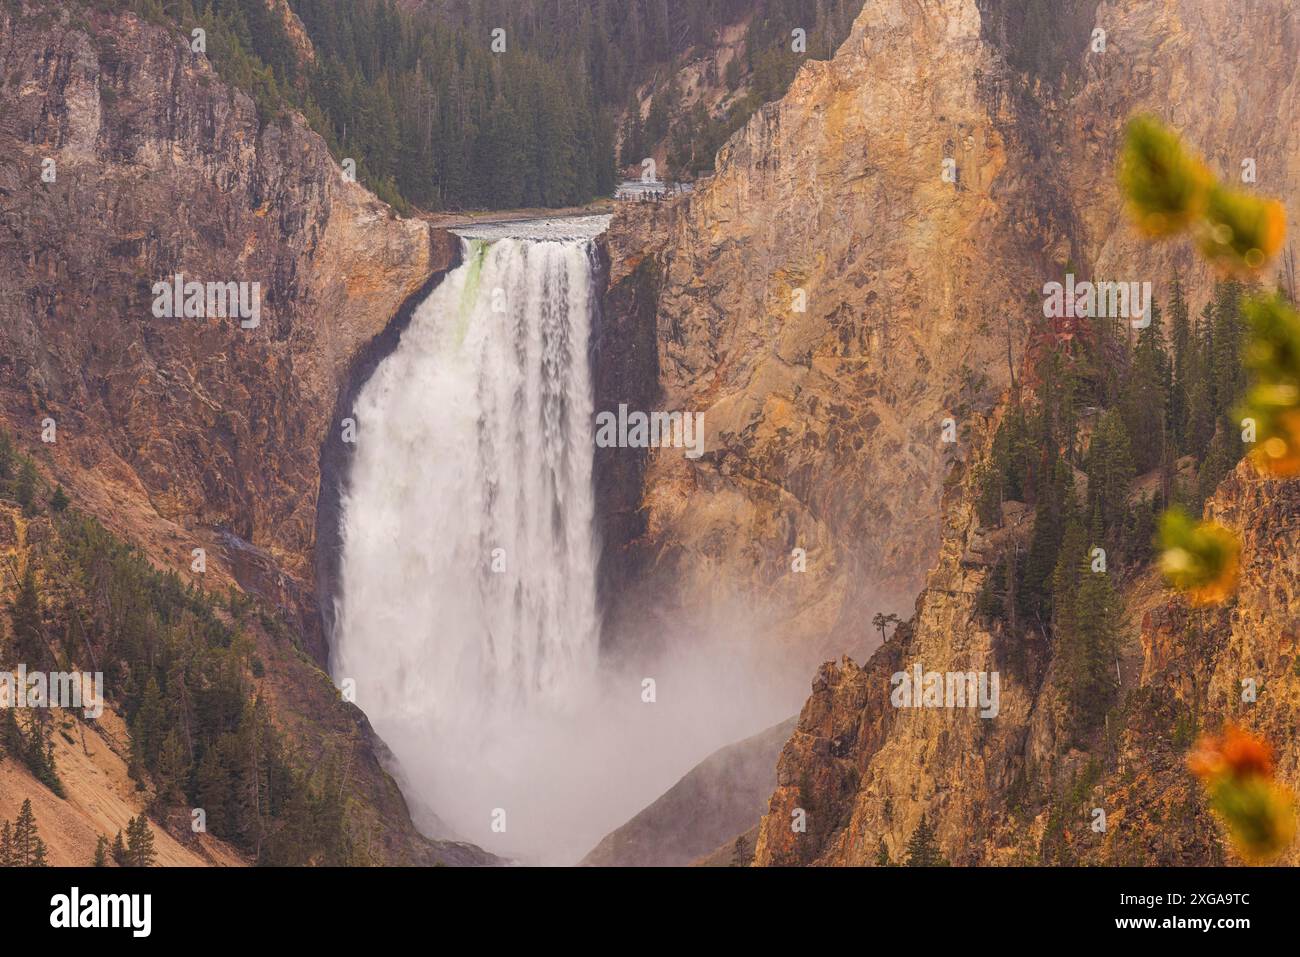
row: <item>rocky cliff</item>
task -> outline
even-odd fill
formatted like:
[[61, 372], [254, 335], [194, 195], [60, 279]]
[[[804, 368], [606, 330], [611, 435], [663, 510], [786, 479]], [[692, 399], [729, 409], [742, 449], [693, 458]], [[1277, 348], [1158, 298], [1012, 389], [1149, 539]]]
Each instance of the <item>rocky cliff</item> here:
[[[908, 3], [869, 3], [834, 60], [806, 63], [783, 100], [763, 108], [720, 152], [717, 173], [687, 199], [668, 209], [630, 210], [616, 219], [610, 237], [617, 291], [621, 262], [653, 257], [659, 274], [656, 320], [662, 408], [704, 411], [708, 452], [695, 463], [664, 451], [649, 457], [643, 505], [648, 532], [637, 544], [678, 607], [700, 614], [724, 601], [756, 602], [768, 630], [820, 654], [847, 646], [864, 613], [908, 602], [935, 546], [934, 522], [943, 476], [967, 439], [962, 433], [971, 409], [990, 406], [1007, 379], [1007, 352], [1024, 346], [1025, 322], [1002, 307], [1023, 299], [1046, 264], [1024, 221], [1052, 231], [1051, 190], [1042, 203], [1028, 201], [1020, 135], [980, 78], [998, 71], [996, 51], [980, 39], [981, 18], [972, 3], [939, 3], [924, 14]], [[796, 547], [807, 552], [807, 572], [790, 574]]]
[[[1288, 550], [1300, 517], [1300, 483], [1263, 480], [1242, 463], [1207, 506], [1207, 512], [1241, 534], [1245, 572], [1236, 600], [1222, 611], [1195, 611], [1162, 587], [1150, 570], [1128, 577], [1122, 590], [1124, 629], [1118, 658], [1122, 706], [1110, 714], [1102, 739], [1086, 752], [1076, 749], [1067, 730], [1061, 664], [1045, 646], [1029, 650], [1050, 663], [1040, 683], [1015, 664], [999, 626], [981, 619], [975, 603], [991, 567], [988, 540], [965, 495], [955, 497], [946, 512], [943, 546], [914, 616], [861, 668], [849, 659], [824, 665], [778, 765], [778, 785], [761, 828], [756, 857], [758, 864], [873, 864], [883, 844], [894, 862], [904, 859], [906, 843], [924, 812], [953, 864], [1069, 863], [1187, 865], [1235, 861], [1185, 764], [1191, 726], [1215, 727], [1228, 718], [1256, 730], [1278, 747], [1278, 777], [1293, 788], [1300, 786], [1300, 747], [1292, 733], [1297, 719], [1296, 624], [1300, 611], [1300, 568]], [[919, 663], [928, 671], [1000, 672], [1000, 707], [995, 718], [952, 708], [898, 709], [891, 705], [891, 675]], [[1243, 700], [1243, 682], [1251, 678], [1258, 690], [1255, 702]], [[806, 831], [792, 827], [798, 808], [806, 812]], [[1105, 831], [1093, 828], [1098, 807], [1106, 813]], [[1300, 860], [1294, 846], [1282, 863]], [[1009, 523], [1005, 534], [1026, 534]]]
[[[208, 549], [208, 575], [240, 578], [244, 565], [262, 564], [269, 580], [261, 583], [309, 632], [318, 459], [337, 397], [359, 349], [382, 331], [403, 301], [449, 260], [453, 244], [418, 221], [398, 219], [362, 187], [347, 181], [321, 141], [295, 113], [262, 122], [252, 99], [220, 82], [204, 54], [191, 52], [183, 37], [130, 16], [67, 9], [23, 14], [6, 9], [0, 16], [0, 65], [6, 78], [6, 111], [0, 122], [3, 286], [0, 290], [0, 409], [22, 444], [43, 449], [58, 477], [166, 562], [187, 570], [192, 547]], [[261, 311], [257, 328], [243, 328], [239, 318], [155, 318], [153, 284], [180, 273], [186, 281], [260, 284]], [[41, 443], [41, 422], [48, 417], [57, 423], [57, 442]], [[312, 643], [319, 658], [324, 650], [316, 628]]]
[[[758, 734], [720, 749], [695, 766], [664, 794], [602, 840], [582, 859], [582, 866], [684, 866], [718, 849], [728, 865], [737, 857], [736, 838], [755, 828], [766, 807], [766, 801], [774, 786], [776, 758], [796, 725], [793, 717]], [[742, 843], [743, 858], [753, 848]]]
[[[1029, 683], [1004, 670], [1001, 714], [994, 720], [924, 710], [900, 716], [888, 703], [889, 675], [916, 660], [935, 670], [995, 668], [999, 641], [974, 616], [989, 531], [979, 529], [958, 467], [978, 448], [998, 397], [1042, 329], [1042, 285], [1072, 271], [1082, 278], [1153, 282], [1158, 298], [1177, 269], [1198, 311], [1211, 278], [1185, 244], [1148, 245], [1128, 226], [1113, 177], [1125, 119], [1142, 110], [1166, 118], [1234, 182], [1250, 166], [1261, 190], [1285, 198], [1300, 188], [1300, 126], [1290, 105], [1300, 87], [1298, 24], [1277, 2], [1004, 3], [999, 0], [869, 1], [833, 60], [806, 64], [784, 99], [765, 108], [722, 149], [715, 177], [672, 206], [623, 210], [610, 231], [612, 295], [653, 287], [660, 408], [704, 411], [709, 451], [696, 462], [665, 450], [647, 454], [636, 538], [618, 544], [620, 560], [645, 570], [649, 589], [625, 594], [623, 628], [652, 619], [663, 629], [684, 612], [701, 621], [732, 603], [755, 609], [753, 629], [823, 656], [866, 647], [870, 612], [905, 605], [930, 567], [914, 618], [866, 664], [825, 665], [780, 764], [780, 782], [760, 835], [758, 863], [862, 863], [875, 859], [882, 838], [895, 859], [925, 810], [951, 859], [965, 863], [1029, 860], [1069, 843], [1074, 858], [1123, 862], [1212, 861], [1222, 852], [1170, 738], [1190, 695], [1207, 721], [1227, 704], [1244, 668], [1264, 674], [1273, 694], [1290, 699], [1295, 563], [1275, 552], [1295, 510], [1295, 485], [1263, 485], [1240, 470], [1215, 501], [1255, 545], [1256, 588], [1246, 588], [1225, 621], [1192, 640], [1183, 610], [1147, 576], [1127, 582], [1128, 633], [1119, 667], [1132, 698], [1109, 766], [1064, 747], [1058, 680]], [[1121, 825], [1090, 845], [1081, 815], [1086, 798], [1117, 811]], [[1256, 715], [1262, 728], [1294, 717], [1283, 707]], [[807, 549], [808, 572], [791, 574], [792, 549]], [[795, 807], [808, 812], [807, 833], [789, 829]], [[954, 420], [956, 442], [944, 442], [944, 419]], [[1295, 753], [1280, 762], [1294, 785]], [[1028, 649], [1046, 667], [1050, 648]]]
[[[207, 58], [173, 30], [89, 6], [0, 6], [0, 71], [5, 89], [0, 131], [0, 421], [49, 476], [69, 489], [74, 503], [141, 548], [155, 564], [213, 592], [235, 583], [289, 625], [305, 655], [288, 645], [276, 651], [265, 694], [308, 755], [341, 740], [354, 756], [355, 788], [379, 860], [432, 861], [435, 848], [415, 833], [398, 789], [380, 767], [377, 742], [358, 709], [342, 703], [322, 671], [327, 653], [317, 611], [314, 554], [322, 449], [337, 441], [337, 406], [399, 308], [452, 261], [457, 244], [420, 221], [400, 219], [364, 189], [346, 179], [322, 142], [296, 113], [262, 118], [250, 97], [219, 80]], [[186, 282], [258, 284], [260, 309], [256, 317], [207, 314], [178, 319], [157, 315], [154, 284], [179, 274]], [[194, 571], [194, 548], [206, 550], [206, 571]]]
[[[1159, 297], [1175, 268], [1201, 298], [1210, 279], [1185, 245], [1148, 246], [1128, 227], [1112, 180], [1123, 123], [1143, 109], [1167, 118], [1232, 179], [1253, 159], [1261, 190], [1288, 196], [1300, 185], [1300, 128], [1286, 108], [1297, 90], [1297, 23], [1276, 3], [1157, 2], [1024, 5], [985, 0], [866, 2], [851, 35], [831, 61], [806, 63], [785, 98], [762, 109], [720, 152], [717, 174], [673, 206], [624, 209], [610, 230], [612, 297], [653, 286], [660, 408], [704, 411], [709, 452], [696, 462], [665, 451], [647, 455], [637, 535], [620, 553], [623, 561], [651, 571], [653, 607], [633, 592], [625, 621], [711, 615], [731, 603], [756, 608], [752, 628], [822, 656], [863, 647], [862, 623], [873, 611], [910, 605], [936, 550], [940, 496], [951, 466], [971, 452], [971, 424], [990, 411], [1042, 324], [1042, 285], [1073, 270], [1081, 278], [1152, 281]], [[790, 574], [794, 548], [807, 552], [807, 573]]]

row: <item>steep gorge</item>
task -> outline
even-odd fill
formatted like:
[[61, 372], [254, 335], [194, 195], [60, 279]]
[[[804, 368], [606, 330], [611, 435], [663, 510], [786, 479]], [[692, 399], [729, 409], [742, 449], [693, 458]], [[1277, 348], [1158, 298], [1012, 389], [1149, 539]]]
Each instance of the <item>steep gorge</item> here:
[[[1033, 691], [1007, 683], [1001, 720], [895, 715], [886, 705], [889, 674], [906, 661], [977, 668], [996, 662], [995, 637], [973, 623], [972, 601], [986, 572], [961, 463], [981, 450], [989, 421], [1040, 315], [1039, 289], [1069, 264], [1090, 275], [1152, 279], [1159, 291], [1176, 266], [1203, 300], [1208, 279], [1182, 247], [1145, 247], [1124, 225], [1111, 171], [1122, 120], [1137, 108], [1164, 114], [1230, 175], [1250, 155], [1266, 192], [1293, 197], [1300, 182], [1300, 127], [1288, 118], [1298, 85], [1296, 19], [1276, 2], [1071, 3], [1063, 53], [1026, 45], [1025, 24], [991, 1], [869, 2], [834, 60], [807, 64], [784, 99], [763, 109], [721, 152], [717, 175], [676, 204], [621, 210], [608, 237], [610, 284], [596, 337], [595, 406], [704, 411], [708, 451], [697, 461], [669, 451], [596, 450], [596, 506], [608, 545], [600, 571], [608, 640], [635, 655], [674, 635], [724, 632], [789, 656], [788, 684], [826, 655], [872, 650], [871, 612], [906, 608], [925, 580], [917, 617], [866, 664], [825, 667], [785, 754], [758, 851], [759, 863], [863, 863], [883, 839], [896, 853], [924, 809], [937, 817], [944, 849], [962, 863], [1022, 860], [1048, 823], [1050, 800], [1027, 830], [1011, 811], [1018, 778], [1037, 773], [1062, 788], [1081, 772], [1080, 755], [1057, 756], [1052, 681]], [[332, 436], [409, 310], [458, 259], [455, 240], [391, 212], [342, 175], [296, 115], [260, 121], [250, 98], [225, 86], [180, 37], [128, 15], [70, 9], [37, 15], [0, 8], [0, 77], [13, 108], [0, 119], [0, 417], [76, 502], [187, 578], [192, 548], [208, 550], [207, 588], [237, 583], [290, 621], [307, 654], [281, 647], [266, 685], [283, 722], [308, 742], [336, 733], [356, 748], [365, 802], [378, 810], [387, 860], [435, 860], [374, 754], [383, 749], [358, 711], [337, 701], [319, 669], [327, 655], [316, 600], [333, 589], [321, 528], [334, 526]], [[1211, 648], [1180, 651], [1182, 613], [1146, 583], [1135, 584], [1129, 608], [1151, 611], [1126, 644], [1125, 679], [1178, 697], [1208, 687], [1223, 712], [1240, 671], [1266, 673], [1284, 701], [1291, 699], [1296, 574], [1284, 546], [1295, 519], [1294, 485], [1264, 485], [1239, 471], [1214, 502], [1244, 532], [1260, 562]], [[1191, 803], [1178, 755], [1160, 743], [1168, 714], [1147, 712], [1123, 731], [1129, 771], [1099, 782], [1131, 819]], [[265, 307], [258, 330], [227, 320], [157, 320], [149, 312], [151, 283], [179, 271], [191, 278], [260, 281]], [[1175, 860], [1207, 860], [1201, 827], [1177, 832], [1163, 852]], [[1095, 860], [1148, 860], [1122, 828]], [[795, 841], [786, 823], [796, 803], [810, 811], [810, 831]], [[1086, 51], [1092, 24], [1107, 29], [1106, 52]], [[57, 420], [58, 442], [39, 442], [45, 417]], [[807, 551], [807, 572], [791, 572], [794, 549]], [[1295, 784], [1296, 755], [1286, 752], [1282, 775]], [[55, 160], [57, 180], [41, 182], [44, 158]], [[1280, 729], [1292, 715], [1279, 708], [1265, 722]]]

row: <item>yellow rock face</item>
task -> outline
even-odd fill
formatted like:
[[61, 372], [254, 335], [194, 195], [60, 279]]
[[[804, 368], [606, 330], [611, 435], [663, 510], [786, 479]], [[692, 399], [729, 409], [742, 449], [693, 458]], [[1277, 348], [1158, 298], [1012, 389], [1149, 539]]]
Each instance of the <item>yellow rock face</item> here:
[[[915, 630], [866, 666], [825, 666], [780, 764], [780, 782], [758, 840], [758, 863], [867, 863], [883, 838], [895, 857], [925, 810], [950, 858], [991, 863], [1034, 859], [1049, 815], [1020, 822], [1007, 809], [1017, 788], [1041, 779], [1063, 788], [1085, 771], [1086, 755], [1067, 749], [1057, 685], [1004, 677], [1002, 714], [994, 721], [931, 710], [899, 717], [888, 704], [889, 675], [904, 656], [939, 670], [997, 668], [996, 639], [976, 622], [973, 603], [988, 570], [970, 556], [980, 537], [954, 465], [984, 441], [985, 423], [1042, 322], [1043, 285], [1072, 271], [1085, 279], [1152, 282], [1159, 303], [1177, 269], [1197, 311], [1213, 278], [1189, 243], [1152, 244], [1129, 224], [1114, 181], [1124, 122], [1136, 111], [1153, 112], [1177, 128], [1222, 177], [1236, 177], [1247, 156], [1269, 172], [1258, 188], [1278, 197], [1300, 192], [1300, 120], [1284, 105], [1300, 80], [1300, 66], [1276, 38], [1286, 33], [1277, 4], [1158, 0], [1099, 5], [1060, 48], [1061, 69], [1028, 68], [1030, 39], [982, 19], [975, 0], [869, 2], [833, 61], [806, 65], [784, 99], [761, 110], [720, 152], [717, 174], [672, 208], [620, 212], [611, 231], [612, 282], [622, 279], [621, 255], [654, 256], [663, 273], [656, 313], [662, 407], [705, 412], [708, 453], [696, 462], [652, 455], [645, 480], [648, 532], [638, 544], [679, 606], [700, 620], [740, 592], [755, 634], [819, 657], [869, 650], [871, 613], [908, 606], [930, 567]], [[1213, 861], [1216, 841], [1193, 827], [1162, 845], [1155, 818], [1191, 798], [1187, 781], [1157, 770], [1151, 751], [1170, 747], [1138, 727], [1121, 732], [1133, 775], [1105, 785], [1127, 829], [1078, 850], [1112, 862]], [[1128, 593], [1123, 681], [1137, 681], [1143, 656], [1164, 645], [1162, 630], [1184, 627], [1153, 580]], [[1241, 652], [1209, 647], [1164, 663], [1142, 679], [1190, 696], [1212, 674], [1249, 668]], [[1293, 651], [1261, 622], [1239, 640], [1265, 645], [1280, 674]], [[1284, 559], [1266, 573], [1294, 599], [1294, 563]], [[790, 831], [791, 811], [818, 808], [803, 835]], [[808, 572], [790, 574], [793, 547], [807, 549]], [[1092, 52], [1088, 38], [1097, 26], [1106, 32], [1106, 52]], [[956, 428], [956, 443], [942, 441], [945, 418]], [[793, 307], [796, 290], [806, 293], [806, 310]], [[952, 493], [939, 533], [947, 479]]]

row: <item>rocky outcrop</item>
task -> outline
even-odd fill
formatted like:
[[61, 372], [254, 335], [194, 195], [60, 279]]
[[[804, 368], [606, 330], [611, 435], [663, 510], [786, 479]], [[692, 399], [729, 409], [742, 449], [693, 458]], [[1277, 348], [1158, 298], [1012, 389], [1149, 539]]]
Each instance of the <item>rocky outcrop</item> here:
[[[890, 846], [901, 848], [923, 811], [940, 818], [940, 840], [956, 849], [977, 848], [993, 822], [985, 806], [1000, 799], [1024, 770], [1023, 752], [1034, 696], [1021, 674], [1013, 674], [997, 659], [995, 637], [975, 616], [975, 602], [989, 566], [972, 561], [972, 543], [980, 534], [979, 523], [965, 495], [955, 493], [949, 501], [939, 559], [917, 604], [914, 619], [901, 627], [861, 668], [848, 659], [823, 666], [778, 765], [778, 784], [761, 828], [755, 856], [759, 864], [870, 863], [876, 859], [882, 837], [902, 836]], [[924, 671], [1001, 671], [999, 711], [995, 719], [982, 719], [974, 709], [897, 709], [891, 704], [892, 674], [911, 671], [919, 663]]]
[[692, 769], [667, 792], [606, 837], [580, 862], [585, 866], [683, 866], [746, 833], [758, 823], [775, 780], [775, 761], [796, 722], [792, 718], [749, 738], [718, 750]]
[[[1250, 727], [1278, 747], [1278, 777], [1294, 789], [1300, 786], [1300, 746], [1292, 733], [1300, 712], [1300, 679], [1295, 668], [1300, 601], [1300, 566], [1288, 551], [1300, 519], [1300, 482], [1265, 481], [1242, 463], [1207, 505], [1207, 513], [1235, 529], [1243, 541], [1244, 573], [1236, 599], [1223, 610], [1193, 612], [1146, 571], [1127, 580], [1122, 592], [1126, 621], [1120, 652], [1122, 706], [1110, 714], [1104, 741], [1090, 753], [1075, 750], [1064, 726], [1062, 679], [1052, 660], [1040, 685], [1025, 672], [997, 627], [982, 620], [974, 603], [991, 565], [971, 559], [969, 544], [983, 533], [965, 495], [947, 509], [944, 547], [910, 622], [860, 668], [851, 661], [824, 665], [778, 765], [778, 784], [760, 830], [755, 857], [759, 864], [870, 864], [883, 846], [897, 863], [923, 812], [937, 828], [940, 845], [953, 864], [996, 864], [1053, 862], [1151, 865], [1210, 864], [1235, 861], [1184, 762], [1194, 731], [1232, 720]], [[931, 671], [1000, 671], [1000, 708], [995, 718], [953, 708], [898, 709], [891, 704], [891, 675], [916, 663]], [[1094, 830], [1096, 808], [1106, 812], [1106, 830]], [[806, 830], [791, 827], [799, 808], [806, 814]], [[1283, 863], [1300, 861], [1300, 848], [1291, 848]], [[1248, 679], [1257, 690], [1254, 702], [1242, 690]]]

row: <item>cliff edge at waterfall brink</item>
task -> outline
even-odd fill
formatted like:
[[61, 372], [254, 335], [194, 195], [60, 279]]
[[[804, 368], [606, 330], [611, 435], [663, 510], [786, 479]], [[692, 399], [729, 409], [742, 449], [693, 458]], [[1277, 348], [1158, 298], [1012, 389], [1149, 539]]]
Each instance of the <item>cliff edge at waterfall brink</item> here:
[[[131, 636], [152, 644], [130, 648], [131, 684], [114, 671], [108, 690], [110, 705], [134, 726], [151, 673], [161, 694], [163, 731], [185, 727], [183, 687], [198, 688], [212, 676], [168, 670], [181, 635], [146, 574], [102, 539], [88, 552], [67, 515], [93, 514], [119, 542], [131, 542], [153, 567], [208, 592], [191, 613], [213, 621], [208, 638], [235, 642], [230, 672], [250, 709], [259, 697], [295, 773], [307, 768], [306, 793], [319, 796], [326, 767], [347, 775], [349, 847], [324, 848], [304, 832], [291, 852], [293, 862], [421, 863], [486, 860], [480, 851], [432, 844], [415, 831], [398, 787], [380, 766], [373, 734], [360, 711], [342, 701], [322, 669], [325, 648], [316, 618], [312, 560], [319, 455], [334, 406], [355, 354], [384, 328], [406, 297], [449, 261], [452, 240], [417, 221], [401, 220], [363, 188], [346, 180], [321, 141], [294, 112], [261, 122], [252, 98], [224, 83], [184, 35], [125, 13], [72, 4], [40, 6], [0, 4], [0, 72], [5, 82], [0, 144], [0, 424], [35, 461], [41, 508], [60, 483], [72, 502], [69, 512], [0, 522], [1, 590], [11, 600], [26, 569], [34, 572], [40, 618], [50, 635], [85, 626], [92, 648], [120, 635], [121, 600], [106, 605], [79, 596], [66, 556], [102, 555], [98, 576], [112, 568], [142, 589]], [[114, 766], [132, 755], [125, 729], [101, 740], [90, 730], [83, 758], [56, 760], [72, 795], [58, 826], [37, 806], [38, 826], [65, 828], [67, 839], [50, 843], [52, 863], [89, 864], [97, 834], [121, 828], [152, 799], [160, 745], [145, 750], [144, 790], [122, 785]], [[251, 330], [228, 318], [155, 319], [152, 284], [177, 274], [201, 282], [233, 280], [261, 284], [261, 323]], [[12, 817], [23, 795], [46, 787], [6, 757], [0, 816]], [[269, 844], [239, 834], [236, 860], [250, 861]], [[169, 823], [183, 842], [192, 841], [188, 817]], [[57, 441], [41, 441], [44, 421], [56, 422]], [[204, 550], [204, 571], [196, 571], [195, 548]], [[43, 181], [47, 158], [57, 175]]]

